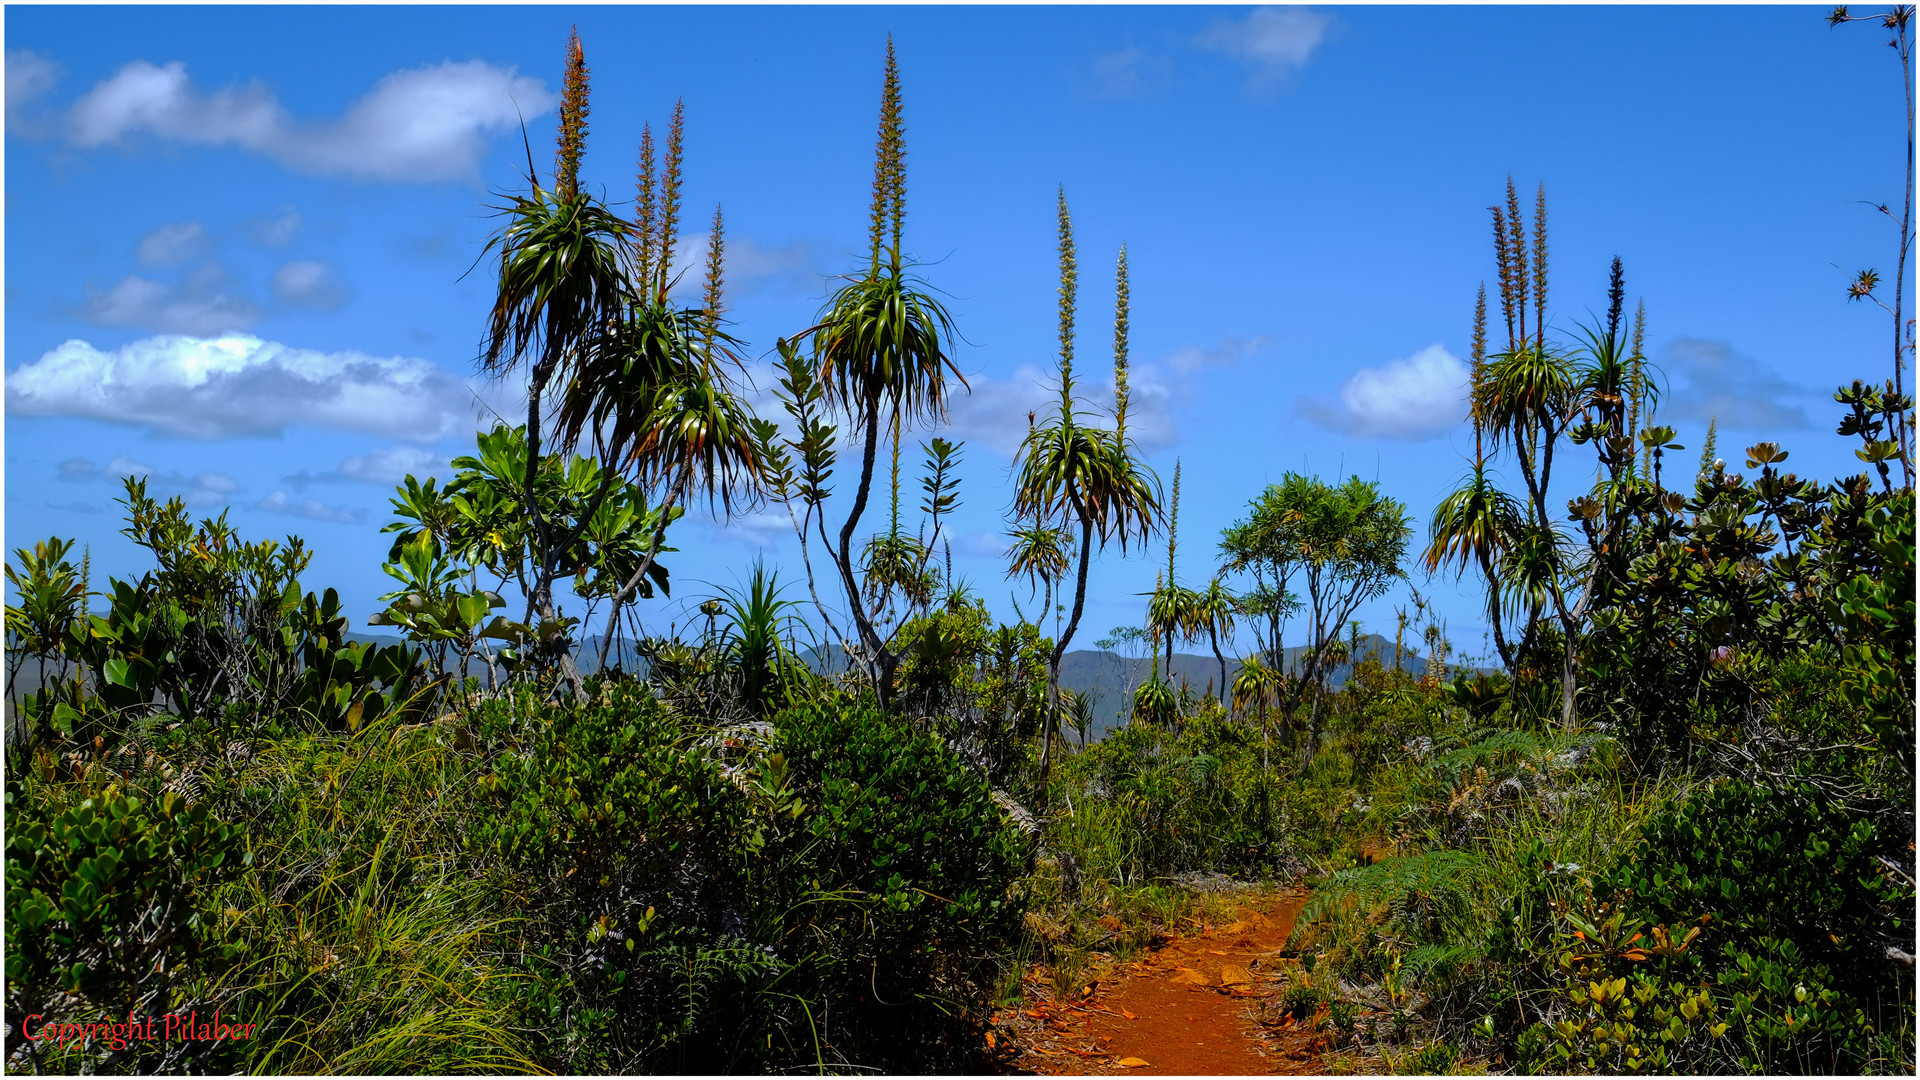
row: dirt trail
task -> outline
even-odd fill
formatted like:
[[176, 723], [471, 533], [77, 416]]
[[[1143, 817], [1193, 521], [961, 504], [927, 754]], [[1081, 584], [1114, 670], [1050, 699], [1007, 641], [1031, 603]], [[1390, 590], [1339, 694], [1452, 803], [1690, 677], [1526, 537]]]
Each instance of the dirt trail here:
[[[1035, 1001], [995, 1013], [995, 1028], [1008, 1070], [1056, 1075], [1239, 1075], [1320, 1073], [1322, 1044], [1304, 1030], [1262, 1026], [1262, 1002], [1277, 996], [1284, 987], [1282, 952], [1307, 895], [1302, 889], [1243, 903], [1236, 919], [1225, 924], [1197, 927], [1194, 934], [1172, 937], [1125, 963], [1115, 963], [1089, 980], [1093, 987], [1071, 1002]], [[1045, 986], [1044, 974], [1033, 979]]]

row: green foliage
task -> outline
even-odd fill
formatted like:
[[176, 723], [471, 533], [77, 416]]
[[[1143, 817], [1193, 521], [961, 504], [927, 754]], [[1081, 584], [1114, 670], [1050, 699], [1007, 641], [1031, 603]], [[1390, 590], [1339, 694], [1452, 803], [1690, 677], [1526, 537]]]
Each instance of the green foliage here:
[[1403, 1062], [1406, 1075], [1450, 1075], [1460, 1054], [1457, 1048], [1444, 1040], [1428, 1044]]
[[1899, 854], [1883, 822], [1828, 802], [1808, 787], [1765, 790], [1736, 781], [1723, 781], [1695, 794], [1651, 823], [1632, 857], [1596, 883], [1596, 890], [1624, 895], [1635, 915], [1677, 937], [1681, 926], [1704, 925], [1698, 944], [1666, 962], [1671, 972], [1690, 981], [1709, 979], [1723, 1000], [1743, 1065], [1769, 1072], [1783, 1069], [1847, 1072], [1886, 1067], [1875, 1036], [1892, 1033], [1911, 1040], [1911, 970], [1888, 958], [1889, 945], [1912, 954], [1914, 889], [1886, 856]]
[[1868, 543], [1880, 563], [1879, 572], [1858, 575], [1835, 590], [1830, 616], [1848, 641], [1841, 656], [1842, 691], [1849, 702], [1861, 710], [1881, 749], [1899, 760], [1902, 774], [1912, 775], [1914, 742], [1915, 523], [1912, 493], [1906, 490], [1892, 504], [1874, 509], [1865, 523], [1872, 533]]
[[[247, 857], [241, 828], [215, 820], [204, 803], [193, 803], [169, 790], [152, 800], [126, 794], [111, 784], [73, 805], [29, 798], [16, 777], [8, 783], [6, 966], [8, 1012], [15, 1016], [56, 1014], [62, 994], [81, 994], [98, 1012], [87, 1019], [118, 1018], [168, 1010], [177, 991], [206, 1003], [209, 979], [234, 952], [220, 938], [209, 898], [214, 886], [240, 872]], [[126, 1058], [156, 1060], [165, 1048], [136, 1043]]]
[[832, 1026], [820, 1032], [852, 1060], [882, 1063], [912, 1061], [910, 1048], [898, 1044], [899, 1031], [915, 1030], [920, 1052], [936, 1057], [965, 1054], [967, 1025], [988, 1003], [1006, 950], [1021, 922], [1025, 852], [982, 780], [936, 739], [890, 719], [872, 707], [844, 701], [801, 705], [777, 717], [775, 747], [792, 769], [788, 790], [806, 806], [803, 814], [768, 839], [752, 870], [762, 920], [780, 913], [779, 953], [797, 966], [784, 985], [789, 992], [832, 1006]]
[[587, 707], [543, 709], [525, 753], [503, 755], [477, 785], [485, 794], [468, 842], [517, 892], [538, 897], [530, 961], [538, 986], [527, 1007], [578, 1045], [562, 1045], [576, 1071], [619, 1071], [744, 1052], [725, 1021], [738, 1013], [742, 979], [760, 968], [745, 952], [739, 904], [744, 870], [736, 850], [749, 810], [745, 794], [727, 780], [707, 750], [682, 733], [657, 702], [626, 683]]

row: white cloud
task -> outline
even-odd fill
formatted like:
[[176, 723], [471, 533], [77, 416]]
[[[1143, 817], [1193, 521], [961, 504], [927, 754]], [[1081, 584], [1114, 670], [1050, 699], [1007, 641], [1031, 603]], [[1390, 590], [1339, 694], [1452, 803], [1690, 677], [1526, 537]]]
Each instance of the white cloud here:
[[316, 474], [303, 469], [282, 479], [282, 483], [302, 492], [308, 484], [331, 484], [356, 483], [387, 487], [398, 485], [410, 474], [422, 479], [436, 475], [444, 480], [452, 475], [448, 455], [420, 447], [400, 445], [345, 458], [335, 469]]
[[1206, 367], [1231, 367], [1248, 356], [1278, 344], [1279, 339], [1271, 335], [1257, 335], [1250, 337], [1234, 335], [1213, 346], [1188, 345], [1178, 349], [1168, 357], [1167, 366], [1177, 374], [1186, 375]]
[[1123, 98], [1143, 96], [1163, 88], [1171, 75], [1172, 65], [1169, 60], [1136, 46], [1128, 46], [1117, 50], [1095, 56], [1089, 65], [1090, 85], [1096, 96], [1108, 98]]
[[57, 470], [58, 479], [71, 483], [109, 483], [118, 486], [126, 477], [145, 478], [149, 496], [157, 498], [181, 496], [188, 506], [203, 509], [229, 504], [233, 495], [243, 488], [231, 475], [216, 471], [201, 471], [190, 477], [178, 472], [159, 473], [150, 466], [133, 460], [121, 453], [102, 466], [82, 457], [70, 458], [60, 463]]
[[293, 496], [282, 490], [276, 489], [254, 504], [254, 509], [291, 516], [326, 522], [350, 524], [364, 523], [367, 515], [364, 508], [328, 505], [314, 498]]
[[271, 285], [276, 295], [283, 301], [291, 305], [312, 307], [332, 310], [343, 306], [351, 295], [351, 290], [326, 262], [319, 260], [297, 260], [282, 264], [272, 277]]
[[[1188, 346], [1177, 350], [1159, 363], [1133, 363], [1129, 372], [1128, 436], [1144, 453], [1153, 454], [1176, 445], [1181, 435], [1173, 413], [1193, 395], [1192, 375], [1206, 366], [1230, 366], [1256, 351], [1270, 347], [1278, 340], [1268, 336], [1248, 338], [1235, 336], [1213, 346]], [[1058, 369], [1021, 365], [1008, 380], [979, 376], [970, 379], [972, 394], [956, 391], [948, 405], [953, 433], [1010, 460], [1028, 433], [1028, 412], [1043, 426], [1058, 412]], [[1113, 423], [1115, 396], [1110, 365], [1081, 364], [1075, 374], [1075, 408], [1091, 422], [1107, 427]]]
[[726, 522], [710, 519], [704, 523], [716, 540], [741, 544], [751, 548], [759, 549], [793, 539], [793, 526], [784, 508], [775, 505], [766, 507], [752, 513], [738, 515]]
[[1668, 376], [1678, 379], [1659, 400], [1662, 415], [1672, 414], [1704, 424], [1717, 418], [1718, 426], [1758, 431], [1809, 429], [1812, 425], [1803, 406], [1792, 399], [1807, 399], [1808, 390], [1787, 380], [1754, 359], [1738, 354], [1728, 342], [1680, 337], [1662, 353]]
[[46, 93], [58, 80], [59, 68], [52, 60], [29, 50], [8, 50], [5, 55], [5, 106], [6, 122], [10, 128], [26, 121], [26, 108]]
[[550, 108], [556, 100], [540, 80], [476, 60], [402, 70], [387, 75], [337, 119], [315, 123], [293, 119], [269, 88], [259, 82], [207, 92], [193, 86], [183, 61], [157, 65], [143, 60], [131, 62], [76, 101], [68, 115], [68, 138], [85, 148], [122, 144], [139, 134], [185, 144], [231, 145], [258, 152], [298, 171], [362, 179], [419, 182], [475, 180], [489, 139]]
[[209, 263], [177, 286], [137, 275], [128, 276], [103, 292], [90, 285], [79, 313], [88, 320], [99, 324], [198, 335], [211, 335], [245, 329], [259, 319], [259, 311], [251, 302], [224, 289], [222, 270]]
[[1358, 438], [1422, 441], [1444, 434], [1466, 419], [1469, 370], [1459, 359], [1436, 343], [1403, 360], [1357, 371], [1340, 389], [1338, 403], [1317, 395], [1304, 395], [1296, 400], [1296, 411], [1324, 427]]
[[[750, 234], [724, 234], [723, 279], [727, 294], [767, 291], [787, 294], [820, 292], [828, 275], [818, 270], [819, 254], [814, 244], [804, 238], [776, 247], [761, 246]], [[709, 231], [681, 237], [675, 245], [674, 272], [682, 273], [672, 295], [685, 300], [699, 298], [704, 287]]]
[[468, 431], [475, 417], [477, 391], [467, 382], [420, 358], [380, 358], [353, 351], [322, 353], [237, 334], [211, 338], [164, 336], [143, 339], [106, 352], [80, 340], [69, 341], [10, 373], [6, 380], [6, 410], [13, 415], [78, 417], [139, 426], [157, 433], [203, 439], [284, 434], [287, 429], [300, 427], [358, 432], [421, 443]]
[[1248, 89], [1256, 91], [1272, 87], [1304, 66], [1324, 38], [1333, 18], [1299, 6], [1255, 8], [1245, 18], [1219, 20], [1196, 37], [1195, 43], [1202, 48], [1222, 53], [1241, 61], [1249, 70]]
[[268, 248], [283, 248], [290, 244], [294, 238], [301, 222], [301, 215], [289, 207], [281, 213], [273, 216], [257, 215], [249, 219], [245, 227], [248, 237], [256, 243]]
[[142, 238], [136, 248], [141, 265], [150, 267], [179, 265], [203, 253], [209, 245], [211, 238], [202, 224], [196, 221], [165, 224]]

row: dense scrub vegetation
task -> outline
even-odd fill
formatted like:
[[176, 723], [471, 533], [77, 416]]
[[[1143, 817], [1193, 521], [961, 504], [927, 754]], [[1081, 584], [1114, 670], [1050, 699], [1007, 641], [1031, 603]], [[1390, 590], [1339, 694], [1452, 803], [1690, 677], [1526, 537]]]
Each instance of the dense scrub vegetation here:
[[[1178, 472], [1166, 491], [1127, 437], [1127, 257], [1118, 258], [1112, 426], [1075, 405], [1077, 257], [1065, 193], [1060, 194], [1060, 409], [1033, 425], [1016, 473], [1008, 572], [1069, 618], [998, 623], [939, 556], [961, 447], [937, 437], [924, 444], [918, 527], [901, 521], [901, 431], [944, 412], [951, 322], [901, 253], [905, 190], [899, 83], [888, 51], [868, 259], [805, 332], [778, 343], [786, 427], [750, 415], [734, 390], [735, 343], [722, 331], [720, 214], [698, 307], [669, 297], [682, 165], [677, 111], [660, 161], [645, 135], [636, 220], [620, 220], [579, 187], [587, 73], [572, 42], [554, 181], [506, 204], [488, 365], [529, 368], [529, 421], [482, 433], [448, 478], [408, 479], [395, 494], [383, 624], [401, 644], [356, 642], [334, 591], [306, 591], [304, 544], [251, 541], [126, 482], [126, 535], [153, 557], [152, 570], [98, 591], [66, 540], [18, 549], [9, 564], [6, 971], [9, 1067], [41, 1071], [564, 1072], [993, 1069], [981, 1025], [1037, 962], [1067, 994], [1090, 962], [1138, 949], [1186, 912], [1198, 876], [1311, 881], [1287, 1000], [1376, 1065], [1404, 1072], [1914, 1072], [1914, 536], [1909, 399], [1895, 383], [1842, 387], [1840, 429], [1870, 470], [1826, 484], [1785, 473], [1776, 443], [1681, 467], [1615, 260], [1599, 324], [1549, 334], [1544, 191], [1527, 236], [1513, 187], [1494, 216], [1500, 343], [1483, 293], [1475, 321], [1472, 471], [1417, 542], [1405, 508], [1366, 482], [1287, 475], [1220, 536], [1204, 589], [1179, 583]], [[722, 513], [764, 499], [793, 514], [807, 595], [759, 568], [676, 639], [644, 632], [640, 602], [669, 592], [667, 529], [701, 496]], [[1087, 745], [1088, 699], [1059, 689], [1060, 661], [1079, 628], [1095, 547], [1139, 547], [1164, 536], [1168, 562], [1137, 629], [1156, 665], [1129, 700], [1131, 723]], [[1358, 605], [1406, 587], [1414, 565], [1479, 576], [1498, 655], [1460, 665], [1422, 597], [1395, 629], [1427, 647], [1422, 671], [1361, 651]], [[55, 1037], [60, 1026], [215, 1012], [253, 1038]], [[1204, 692], [1161, 676], [1176, 644], [1206, 643], [1220, 671]], [[860, 454], [849, 503], [831, 501], [843, 414]], [[889, 486], [886, 528], [861, 532], [877, 476]], [[1568, 473], [1591, 466], [1598, 480], [1556, 509]], [[1236, 630], [1257, 646], [1228, 667]], [[1306, 650], [1283, 647], [1298, 618]]]

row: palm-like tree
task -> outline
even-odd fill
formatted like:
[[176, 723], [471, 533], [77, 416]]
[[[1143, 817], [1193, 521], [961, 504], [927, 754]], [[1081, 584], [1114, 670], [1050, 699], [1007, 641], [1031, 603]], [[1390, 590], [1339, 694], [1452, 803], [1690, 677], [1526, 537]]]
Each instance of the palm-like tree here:
[[577, 170], [585, 139], [588, 86], [582, 49], [576, 33], [570, 40], [553, 190], [543, 189], [528, 157], [528, 191], [496, 209], [507, 221], [482, 251], [482, 259], [497, 249], [500, 258], [498, 278], [480, 363], [483, 373], [497, 377], [529, 361], [526, 481], [523, 496], [541, 555], [527, 609], [528, 619], [537, 611], [544, 620], [552, 618], [552, 560], [560, 549], [532, 494], [541, 451], [543, 393], [551, 382], [584, 353], [630, 301], [631, 291], [625, 265], [627, 225], [579, 187]]
[[1090, 558], [1097, 538], [1101, 547], [1117, 539], [1122, 549], [1149, 536], [1158, 514], [1158, 495], [1152, 477], [1109, 432], [1077, 422], [1072, 413], [1064, 411], [1055, 422], [1035, 431], [1022, 447], [1022, 469], [1016, 481], [1015, 512], [1020, 516], [1076, 523], [1080, 528], [1075, 596], [1067, 624], [1056, 643], [1051, 659], [1050, 688], [1057, 688], [1057, 667], [1077, 628], [1083, 609]]
[[1064, 529], [1035, 523], [1032, 527], [1017, 529], [1010, 534], [1013, 542], [1006, 554], [1009, 566], [1006, 578], [1025, 577], [1030, 585], [1043, 588], [1042, 614], [1051, 612], [1055, 585], [1064, 577], [1071, 564], [1070, 560], [1071, 538]]
[[1220, 640], [1224, 636], [1230, 639], [1236, 626], [1236, 617], [1239, 611], [1238, 599], [1225, 585], [1222, 576], [1216, 575], [1210, 580], [1206, 589], [1196, 593], [1192, 613], [1196, 626], [1207, 634], [1220, 669], [1219, 695], [1223, 700], [1227, 698], [1229, 688], [1226, 662], [1220, 647]]
[[1502, 628], [1501, 579], [1500, 568], [1505, 567], [1508, 553], [1522, 527], [1522, 510], [1513, 498], [1490, 482], [1483, 462], [1477, 463], [1467, 482], [1444, 499], [1434, 511], [1430, 526], [1430, 541], [1422, 559], [1429, 573], [1453, 567], [1457, 578], [1469, 565], [1478, 566], [1488, 584], [1487, 611], [1496, 646], [1503, 661], [1510, 668], [1515, 660]]
[[920, 419], [939, 420], [945, 416], [949, 374], [964, 387], [966, 382], [947, 352], [954, 332], [951, 315], [906, 268], [901, 245], [905, 203], [904, 148], [897, 63], [889, 38], [870, 224], [870, 266], [864, 274], [850, 279], [830, 298], [815, 324], [795, 337], [809, 341], [828, 404], [844, 409], [862, 436], [861, 472], [850, 511], [840, 531], [834, 558], [858, 635], [874, 666], [873, 678], [883, 702], [891, 698], [891, 681], [897, 661], [864, 611], [852, 540], [869, 501], [882, 420], [898, 425]]
[[[1119, 434], [1079, 422], [1072, 401], [1072, 367], [1077, 268], [1069, 210], [1062, 189], [1058, 203], [1061, 275], [1060, 298], [1060, 407], [1058, 415], [1044, 427], [1032, 428], [1022, 447], [1013, 508], [1015, 517], [1079, 526], [1078, 563], [1073, 608], [1049, 658], [1048, 702], [1057, 700], [1059, 666], [1083, 613], [1088, 572], [1096, 535], [1102, 547], [1116, 539], [1124, 551], [1130, 542], [1145, 542], [1160, 514], [1158, 482], [1132, 455], [1129, 443]], [[1123, 379], [1125, 350], [1124, 321], [1116, 338], [1116, 375]], [[1050, 730], [1043, 734], [1042, 777], [1048, 770], [1052, 738]], [[1117, 428], [1124, 423], [1123, 413], [1117, 416]]]
[[646, 409], [651, 423], [634, 439], [625, 461], [647, 486], [665, 486], [668, 493], [660, 505], [657, 530], [649, 549], [625, 584], [612, 597], [613, 605], [601, 648], [601, 665], [605, 664], [619, 607], [640, 587], [662, 548], [663, 534], [675, 504], [692, 494], [704, 494], [709, 506], [730, 515], [737, 504], [756, 499], [762, 459], [751, 412], [741, 405], [717, 373], [707, 372], [656, 388]]

